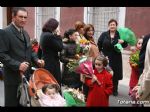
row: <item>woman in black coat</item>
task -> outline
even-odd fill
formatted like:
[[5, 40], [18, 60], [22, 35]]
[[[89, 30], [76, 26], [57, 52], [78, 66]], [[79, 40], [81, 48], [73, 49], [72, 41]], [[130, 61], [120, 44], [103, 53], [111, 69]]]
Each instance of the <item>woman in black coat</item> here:
[[108, 24], [109, 28], [109, 30], [105, 32], [102, 33], [98, 40], [98, 45], [100, 53], [101, 52], [106, 56], [108, 57], [109, 61], [109, 65], [112, 69], [114, 74], [113, 75], [113, 95], [116, 96], [118, 95], [118, 80], [122, 80], [123, 76], [122, 63], [122, 56], [121, 52], [118, 52], [114, 46], [115, 44], [119, 43], [121, 44], [123, 48], [127, 47], [127, 43], [124, 41], [120, 39], [119, 32], [117, 30], [117, 21], [113, 19], [111, 19]]
[[59, 33], [60, 33], [58, 29], [57, 28], [59, 23], [57, 23], [59, 22], [55, 19], [52, 18], [48, 20], [44, 25], [42, 29], [43, 32], [42, 33], [40, 39], [40, 47], [42, 50], [42, 58], [45, 62], [45, 64], [44, 68], [50, 72], [55, 78], [58, 82], [61, 87], [61, 72], [60, 68], [59, 53], [63, 48], [63, 46], [62, 39]]
[[67, 87], [76, 88], [74, 89], [80, 88], [81, 90], [82, 82], [80, 80], [80, 74], [78, 74], [73, 71], [74, 72], [69, 71], [68, 66], [67, 68], [67, 64], [71, 61], [76, 60], [77, 48], [76, 40], [78, 35], [78, 32], [74, 29], [70, 29], [64, 33], [64, 38], [65, 36], [64, 40], [66, 40], [62, 42], [64, 42], [63, 45], [63, 49], [61, 53], [61, 60], [63, 63], [62, 83], [65, 85], [69, 86]]

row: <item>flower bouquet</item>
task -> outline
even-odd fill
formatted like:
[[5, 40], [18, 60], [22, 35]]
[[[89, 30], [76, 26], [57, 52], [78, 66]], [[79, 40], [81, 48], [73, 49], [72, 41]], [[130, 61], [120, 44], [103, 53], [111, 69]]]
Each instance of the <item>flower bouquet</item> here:
[[90, 50], [90, 46], [89, 43], [91, 42], [85, 39], [81, 39], [79, 42], [79, 44], [77, 44], [77, 49], [76, 50], [77, 54], [84, 55], [88, 54], [89, 48]]
[[[93, 78], [93, 75], [94, 75], [93, 65], [91, 59], [86, 58], [86, 60], [83, 60], [83, 59], [79, 61], [79, 66], [78, 67], [77, 66], [75, 72], [81, 74], [81, 75], [85, 75], [85, 77], [88, 77], [88, 78]], [[97, 80], [98, 85], [101, 85], [100, 82]], [[82, 60], [83, 60], [83, 61]]]
[[134, 54], [133, 52], [129, 58], [129, 62], [132, 67], [138, 67], [139, 63], [139, 55], [140, 51], [138, 50], [134, 52]]
[[68, 67], [69, 72], [74, 72], [76, 68], [79, 64], [78, 65], [79, 61], [80, 60], [72, 60], [71, 62], [70, 60], [66, 66]]
[[69, 106], [85, 106], [85, 98], [84, 94], [80, 91], [79, 90], [79, 89], [70, 88], [66, 87], [63, 91], [63, 95], [66, 101], [68, 107]]
[[77, 66], [79, 66], [80, 61], [86, 59], [90, 48], [89, 41], [88, 41], [85, 39], [81, 39], [79, 42], [79, 44], [77, 44], [76, 52], [75, 59], [74, 60], [70, 60], [67, 65], [68, 69], [69, 67], [69, 72], [74, 72]]

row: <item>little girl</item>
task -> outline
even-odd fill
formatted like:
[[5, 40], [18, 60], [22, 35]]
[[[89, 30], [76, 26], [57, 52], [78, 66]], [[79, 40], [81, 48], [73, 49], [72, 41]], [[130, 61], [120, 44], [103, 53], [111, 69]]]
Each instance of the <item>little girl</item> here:
[[108, 63], [107, 59], [103, 56], [100, 56], [96, 57], [96, 58], [94, 62], [95, 66], [94, 74], [92, 75], [92, 79], [88, 78], [85, 78], [85, 83], [88, 87], [89, 85], [89, 90], [87, 100], [86, 106], [108, 106], [109, 104], [109, 97], [112, 93], [113, 89], [112, 79], [112, 75], [104, 68], [106, 67]]
[[[129, 94], [132, 100], [135, 101], [136, 101], [136, 98], [133, 98], [136, 96], [133, 94], [136, 94], [132, 92], [132, 89], [137, 85], [139, 77], [139, 69], [137, 64], [137, 66], [133, 66], [131, 62], [129, 60], [131, 68], [131, 73], [129, 85], [130, 89], [129, 90]], [[132, 49], [132, 54], [131, 55], [135, 54], [136, 52], [140, 50], [142, 46], [143, 40], [144, 39], [140, 38], [137, 43], [136, 46], [136, 48], [134, 49]], [[133, 106], [141, 106], [137, 104], [134, 105], [133, 103]]]
[[43, 85], [42, 91], [38, 91], [38, 94], [37, 94], [39, 98], [40, 105], [44, 107], [51, 107], [62, 106], [60, 107], [65, 106], [66, 106], [66, 102], [64, 98], [59, 94], [59, 89], [60, 89], [58, 85], [56, 84], [48, 84], [44, 86]]

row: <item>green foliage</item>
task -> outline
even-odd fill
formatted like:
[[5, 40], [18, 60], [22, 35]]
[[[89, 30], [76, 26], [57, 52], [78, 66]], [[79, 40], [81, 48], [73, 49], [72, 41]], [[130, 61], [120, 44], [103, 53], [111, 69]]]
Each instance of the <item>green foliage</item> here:
[[140, 51], [138, 50], [130, 56], [130, 63], [136, 64], [139, 65], [139, 55]]

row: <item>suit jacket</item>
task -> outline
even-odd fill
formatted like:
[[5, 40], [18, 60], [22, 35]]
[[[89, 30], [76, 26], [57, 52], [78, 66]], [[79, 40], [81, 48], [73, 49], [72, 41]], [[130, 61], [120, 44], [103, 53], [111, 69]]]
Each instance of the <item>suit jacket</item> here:
[[[22, 62], [26, 61], [30, 63], [31, 63], [32, 58], [35, 62], [38, 59], [35, 53], [32, 53], [32, 50], [30, 42], [30, 38], [27, 32], [23, 30], [23, 34], [25, 38], [25, 40], [21, 38], [21, 36], [19, 32], [14, 26], [15, 25], [11, 24], [5, 28], [1, 37], [0, 57], [0, 61], [4, 64], [4, 78], [5, 84], [12, 84], [16, 85], [20, 83], [21, 81], [20, 73], [19, 71], [19, 67]], [[29, 74], [29, 71], [25, 72], [28, 74]]]
[[147, 43], [146, 51], [145, 55], [145, 59], [143, 72], [140, 77], [139, 80], [139, 87], [140, 85], [139, 89], [139, 93], [142, 93], [142, 95], [140, 99], [141, 100], [145, 100], [150, 101], [150, 85], [149, 87], [150, 83], [150, 38]]

